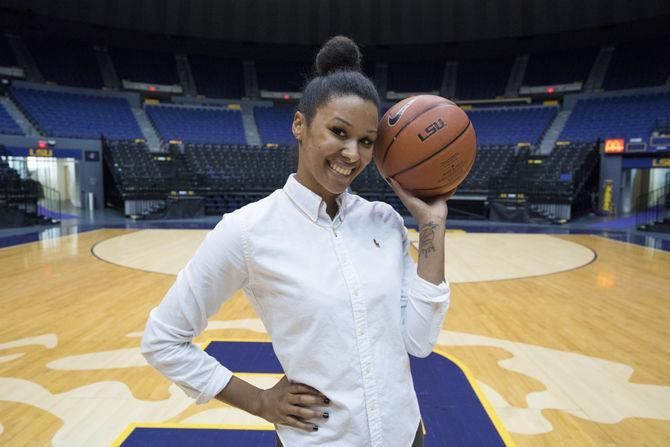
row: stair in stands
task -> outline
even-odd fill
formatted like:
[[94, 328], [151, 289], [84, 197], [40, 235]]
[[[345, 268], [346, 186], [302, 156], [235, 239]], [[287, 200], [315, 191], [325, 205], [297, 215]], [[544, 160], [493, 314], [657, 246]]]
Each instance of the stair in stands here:
[[132, 108], [132, 111], [135, 116], [149, 148], [153, 152], [157, 152], [161, 150], [161, 140], [156, 132], [156, 131], [143, 109], [136, 108]]
[[244, 128], [245, 136], [247, 144], [260, 146], [262, 143], [261, 139], [255, 119], [252, 107], [243, 107], [242, 114], [242, 120]]
[[550, 126], [547, 130], [539, 146], [539, 154], [549, 154], [552, 150], [570, 116], [571, 110], [562, 110], [558, 112]]
[[505, 97], [518, 97], [520, 87], [522, 85], [529, 59], [528, 55], [520, 55], [516, 57], [516, 58], [509, 77], [505, 90]]
[[375, 81], [377, 89], [382, 100], [386, 98], [388, 87], [388, 64], [383, 62], [377, 62], [375, 66]]
[[599, 52], [597, 57], [586, 81], [584, 87], [584, 92], [590, 92], [602, 89], [604, 81], [614, 50], [614, 46], [610, 46], [606, 47], [602, 47]]
[[94, 46], [94, 52], [102, 78], [104, 86], [110, 89], [118, 90], [122, 87], [117, 73], [106, 47], [98, 46]]
[[458, 61], [454, 60], [446, 61], [444, 75], [442, 85], [440, 89], [440, 93], [443, 97], [450, 98], [454, 98], [456, 95], [457, 75], [458, 71]]
[[30, 121], [13, 102], [9, 97], [0, 97], [0, 101], [10, 115], [23, 131], [26, 136], [40, 136], [40, 134], [35, 128]]
[[253, 60], [244, 60], [243, 63], [244, 88], [245, 92], [245, 96], [248, 98], [257, 98], [260, 96], [260, 92], [258, 84], [258, 78], [255, 63]]
[[20, 37], [12, 34], [7, 34], [8, 39], [11, 46], [15, 53], [16, 59], [24, 70], [27, 80], [37, 82], [43, 83], [45, 80], [28, 48]]
[[191, 69], [189, 64], [188, 57], [184, 54], [175, 54], [175, 60], [177, 69], [177, 73], [179, 78], [180, 83], [186, 95], [193, 96], [197, 95], [195, 83]]

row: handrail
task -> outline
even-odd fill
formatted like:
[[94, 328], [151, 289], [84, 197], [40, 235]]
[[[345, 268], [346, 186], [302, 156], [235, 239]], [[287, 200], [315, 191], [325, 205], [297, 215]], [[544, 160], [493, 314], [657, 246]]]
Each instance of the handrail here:
[[670, 180], [662, 187], [639, 195], [635, 200], [635, 211], [636, 227], [641, 227], [663, 221], [666, 215], [670, 198], [669, 194], [670, 188]]

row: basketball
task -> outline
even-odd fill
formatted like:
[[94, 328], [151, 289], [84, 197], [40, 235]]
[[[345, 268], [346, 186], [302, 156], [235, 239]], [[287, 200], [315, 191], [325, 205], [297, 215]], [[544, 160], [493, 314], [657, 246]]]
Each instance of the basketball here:
[[473, 165], [476, 157], [476, 136], [473, 126], [465, 112], [454, 103], [442, 97], [431, 95], [420, 95], [407, 98], [397, 103], [387, 111], [380, 121], [378, 128], [378, 136], [374, 151], [374, 158], [378, 169], [383, 177], [391, 177], [419, 197], [431, 197], [452, 191], [465, 179]]

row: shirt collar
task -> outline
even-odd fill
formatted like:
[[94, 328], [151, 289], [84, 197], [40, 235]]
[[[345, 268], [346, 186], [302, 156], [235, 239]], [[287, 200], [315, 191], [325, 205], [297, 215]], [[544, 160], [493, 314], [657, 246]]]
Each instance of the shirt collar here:
[[[317, 194], [302, 184], [295, 178], [295, 174], [291, 174], [283, 188], [284, 191], [294, 204], [297, 207], [313, 222], [317, 222], [319, 218], [319, 213], [323, 205], [324, 215], [326, 205], [322, 198]], [[346, 205], [346, 199], [347, 193], [345, 192], [336, 198], [338, 205], [338, 212], [334, 220], [342, 219]]]

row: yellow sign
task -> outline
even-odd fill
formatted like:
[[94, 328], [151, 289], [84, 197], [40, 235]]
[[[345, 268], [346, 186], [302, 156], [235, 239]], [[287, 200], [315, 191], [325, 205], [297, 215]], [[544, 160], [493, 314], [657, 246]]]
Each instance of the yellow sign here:
[[40, 149], [29, 148], [28, 153], [29, 156], [40, 157], [53, 157], [53, 149], [40, 148]]
[[670, 158], [661, 158], [659, 159], [653, 159], [652, 162], [652, 166], [655, 167], [670, 167]]

